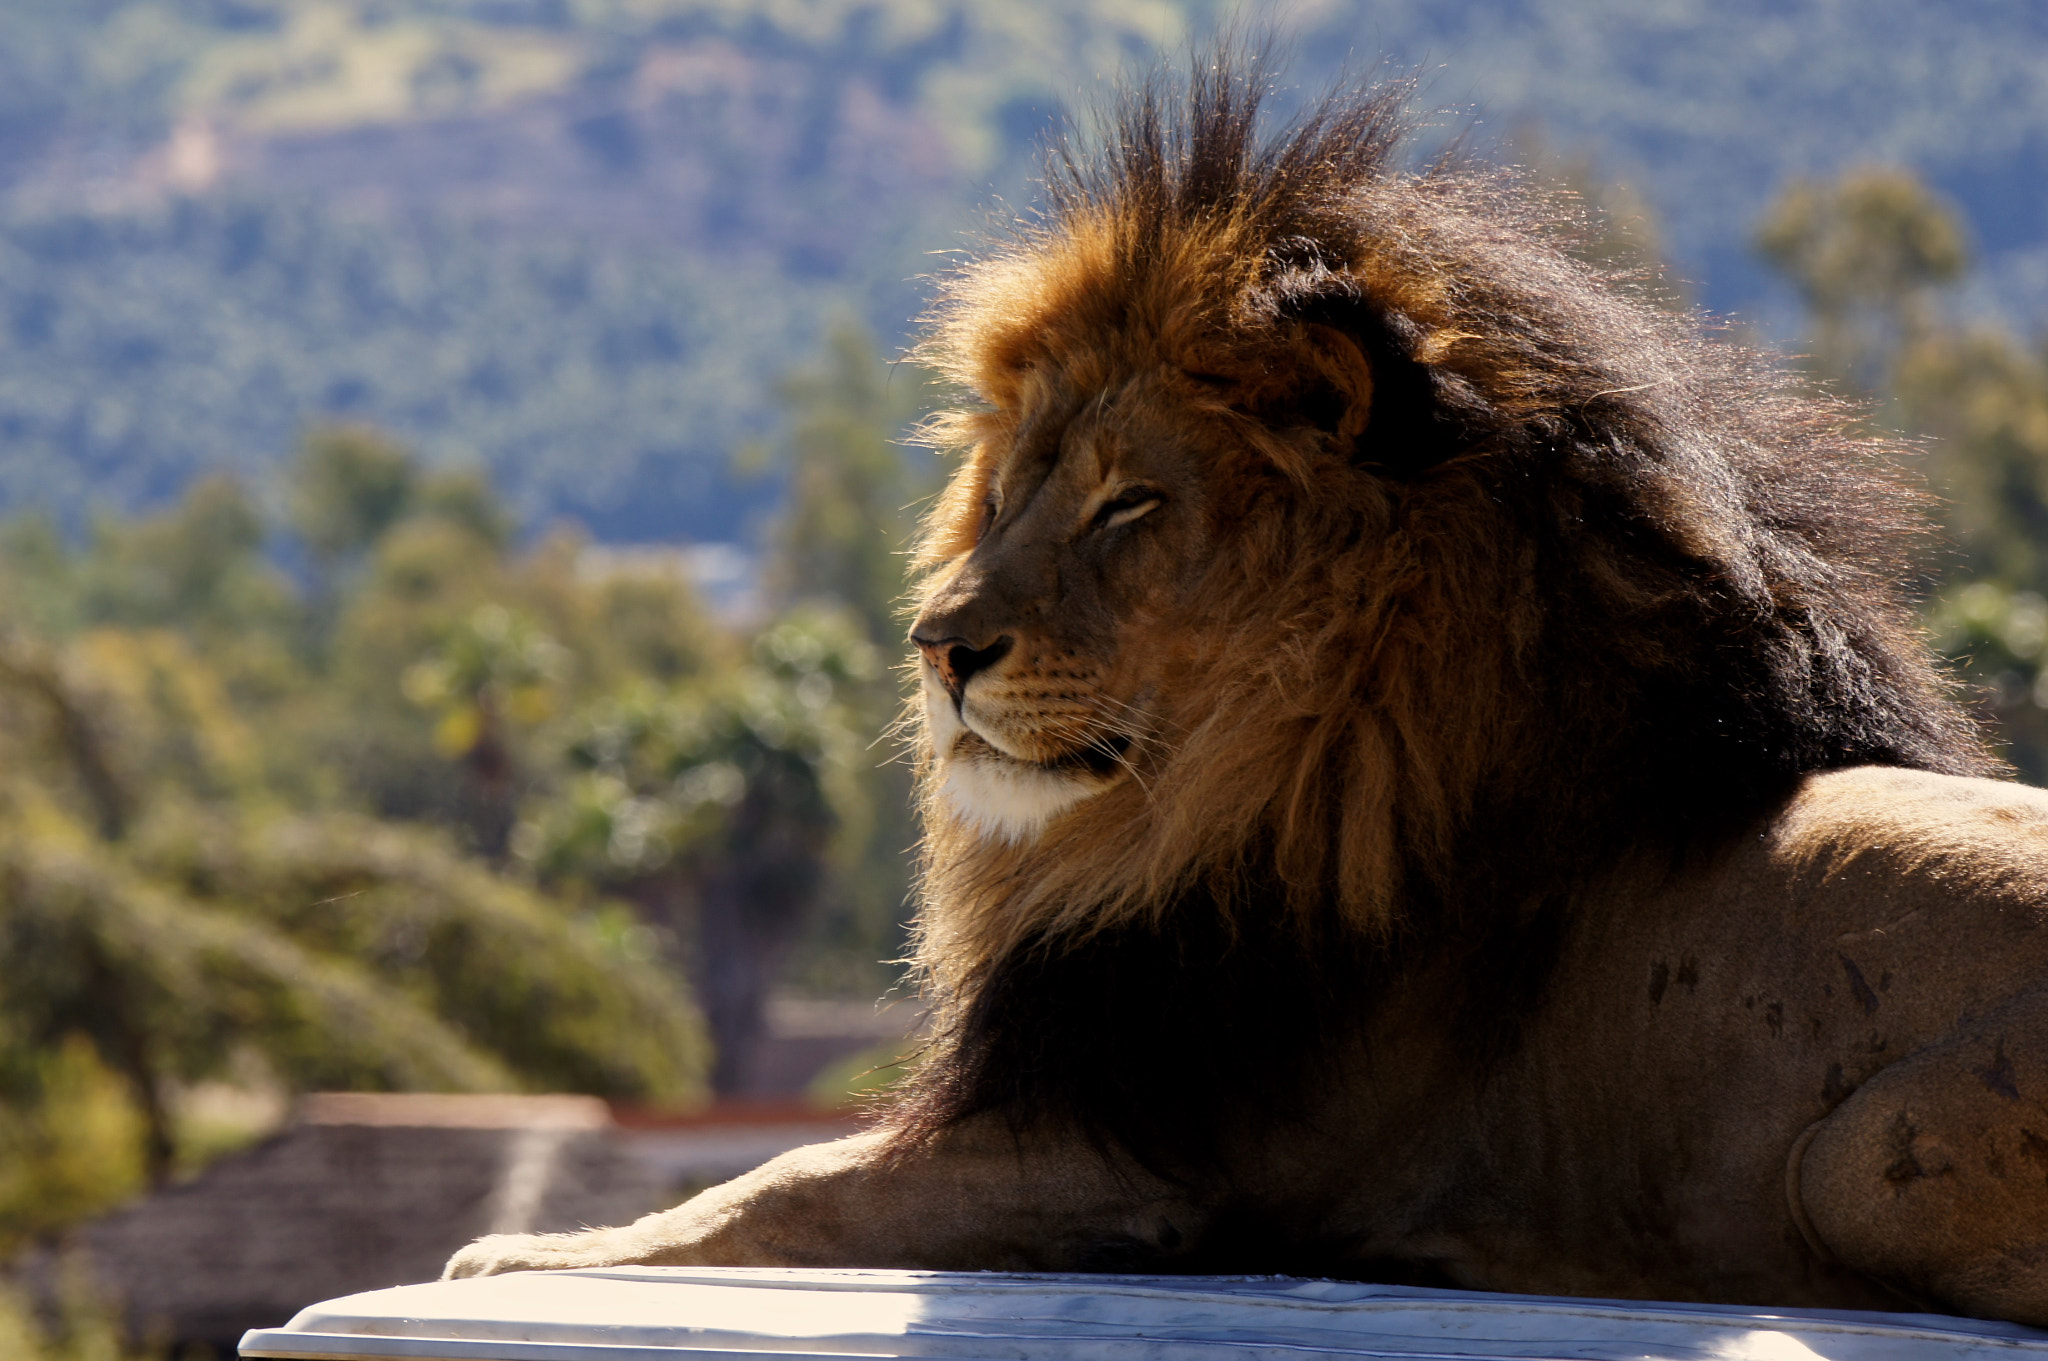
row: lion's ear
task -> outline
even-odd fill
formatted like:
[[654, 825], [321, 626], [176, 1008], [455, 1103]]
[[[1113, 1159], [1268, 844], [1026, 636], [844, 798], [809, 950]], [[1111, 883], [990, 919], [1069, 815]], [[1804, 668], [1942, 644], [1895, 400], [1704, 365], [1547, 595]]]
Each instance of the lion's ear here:
[[1246, 393], [1245, 406], [1277, 424], [1307, 424], [1330, 434], [1341, 452], [1350, 456], [1370, 421], [1375, 387], [1372, 364], [1359, 344], [1341, 329], [1318, 322], [1297, 322], [1288, 350], [1264, 383]]
[[1344, 331], [1321, 322], [1296, 322], [1281, 346], [1260, 355], [1261, 370], [1251, 377], [1242, 372], [1243, 359], [1232, 356], [1201, 356], [1184, 361], [1182, 367], [1191, 379], [1221, 392], [1233, 407], [1277, 426], [1309, 425], [1328, 433], [1348, 456], [1371, 421], [1375, 388], [1372, 363], [1359, 343]]
[[1302, 341], [1307, 367], [1320, 378], [1319, 390], [1303, 404], [1317, 424], [1335, 435], [1341, 447], [1350, 450], [1369, 424], [1375, 387], [1371, 362], [1357, 342], [1343, 331], [1321, 323], [1307, 323]]

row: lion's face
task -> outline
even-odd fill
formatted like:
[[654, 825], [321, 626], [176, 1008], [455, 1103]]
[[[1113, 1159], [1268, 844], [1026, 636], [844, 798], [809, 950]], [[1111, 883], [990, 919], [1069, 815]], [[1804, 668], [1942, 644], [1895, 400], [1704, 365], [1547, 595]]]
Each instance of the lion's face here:
[[1231, 451], [1220, 447], [1218, 422], [1204, 417], [1201, 382], [1164, 363], [1093, 381], [1044, 363], [1027, 372], [947, 494], [957, 528], [913, 628], [938, 797], [949, 813], [988, 836], [1026, 841], [1077, 805], [1143, 773], [1170, 728], [1175, 674], [1199, 648], [1206, 622], [1193, 604], [1217, 537], [1213, 486]]

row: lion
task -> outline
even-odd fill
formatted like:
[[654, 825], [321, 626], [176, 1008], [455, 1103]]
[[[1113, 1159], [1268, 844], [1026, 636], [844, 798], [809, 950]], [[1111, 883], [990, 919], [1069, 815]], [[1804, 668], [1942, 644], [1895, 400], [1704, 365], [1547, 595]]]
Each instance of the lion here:
[[1454, 156], [1413, 168], [1401, 86], [1340, 92], [1273, 135], [1261, 134], [1259, 64], [1223, 56], [1124, 96], [1102, 151], [1055, 150], [1044, 213], [947, 279], [924, 352], [972, 398], [932, 426], [960, 463], [927, 519], [914, 627], [924, 820], [917, 955], [935, 1029], [909, 1087], [865, 1134], [797, 1151], [637, 1224], [573, 1235], [486, 1237], [453, 1258], [449, 1275], [619, 1263], [1298, 1274], [1527, 1293], [1952, 1312], [2048, 1323], [2048, 794], [2009, 783], [1928, 648], [1910, 607], [1922, 507], [1894, 445], [1752, 355], [1570, 257], [1556, 200]]

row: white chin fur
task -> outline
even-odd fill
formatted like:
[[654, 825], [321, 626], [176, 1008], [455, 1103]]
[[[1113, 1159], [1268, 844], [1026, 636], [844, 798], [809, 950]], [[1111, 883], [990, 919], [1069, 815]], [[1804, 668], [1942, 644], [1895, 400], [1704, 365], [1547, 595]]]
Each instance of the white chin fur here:
[[922, 676], [927, 731], [937, 758], [940, 797], [949, 812], [983, 836], [1018, 843], [1035, 839], [1053, 819], [1107, 787], [1107, 782], [1076, 772], [1055, 771], [986, 751], [957, 754], [957, 743], [969, 731], [928, 666]]
[[941, 763], [940, 794], [949, 810], [984, 836], [1015, 842], [1031, 841], [1055, 818], [1101, 790], [1100, 782], [1003, 759], [951, 759]]

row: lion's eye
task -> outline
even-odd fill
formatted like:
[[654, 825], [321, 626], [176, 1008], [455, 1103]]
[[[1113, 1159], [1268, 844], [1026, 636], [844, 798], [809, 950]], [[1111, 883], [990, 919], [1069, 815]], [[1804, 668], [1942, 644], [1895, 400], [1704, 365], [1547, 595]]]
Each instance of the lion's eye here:
[[1103, 505], [1096, 514], [1095, 523], [1098, 528], [1106, 530], [1130, 523], [1149, 513], [1161, 504], [1163, 498], [1150, 488], [1133, 488], [1122, 493]]
[[975, 541], [978, 543], [985, 538], [995, 522], [999, 509], [997, 498], [992, 494], [983, 501], [982, 513], [975, 534]]

